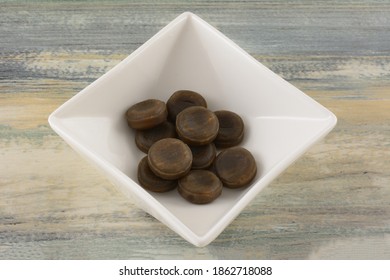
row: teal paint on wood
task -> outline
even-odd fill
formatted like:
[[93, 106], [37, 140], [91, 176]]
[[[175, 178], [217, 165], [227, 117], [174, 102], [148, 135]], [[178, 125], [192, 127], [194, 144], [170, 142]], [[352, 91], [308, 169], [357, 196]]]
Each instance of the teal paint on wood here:
[[[244, 1], [85, 1], [79, 2], [57, 1], [13, 1], [0, 4], [0, 198], [0, 259], [340, 259], [389, 259], [390, 213], [390, 44], [390, 4], [385, 1]], [[332, 110], [338, 117], [338, 126], [324, 140], [309, 151], [260, 194], [215, 241], [205, 248], [195, 248], [150, 216], [137, 208], [114, 189], [109, 182], [67, 146], [48, 126], [47, 117], [57, 107], [114, 66], [183, 11], [192, 11], [211, 23], [265, 65]]]

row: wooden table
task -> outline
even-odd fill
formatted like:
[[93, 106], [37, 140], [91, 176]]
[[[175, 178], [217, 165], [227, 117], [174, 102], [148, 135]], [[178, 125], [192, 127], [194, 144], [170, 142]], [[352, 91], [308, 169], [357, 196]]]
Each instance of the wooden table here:
[[[118, 0], [110, 2], [18, 1], [0, 3], [0, 251], [0, 259], [336, 259], [390, 259], [390, 3], [385, 1], [284, 1], [233, 1], [215, 2], [147, 1], [131, 2]], [[325, 139], [310, 150], [258, 196], [213, 243], [203, 248], [195, 248], [155, 219], [137, 208], [121, 194], [99, 173], [81, 158], [51, 130], [47, 122], [48, 115], [56, 108], [122, 60], [183, 11], [192, 11], [220, 30], [258, 60], [335, 113], [338, 118], [338, 125]]]

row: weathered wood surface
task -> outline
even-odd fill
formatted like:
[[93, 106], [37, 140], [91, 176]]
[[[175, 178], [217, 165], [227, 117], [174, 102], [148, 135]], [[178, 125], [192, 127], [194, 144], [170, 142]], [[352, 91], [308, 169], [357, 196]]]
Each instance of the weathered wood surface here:
[[[152, 1], [72, 2], [48, 1], [28, 2], [24, 1], [0, 2], [0, 259], [267, 259], [390, 259], [390, 4], [386, 1], [241, 1], [210, 2]], [[53, 110], [119, 62], [183, 11], [192, 11], [219, 29], [264, 64], [334, 112], [338, 118], [338, 125], [324, 140], [309, 151], [260, 194], [215, 241], [205, 248], [196, 248], [147, 214], [137, 208], [114, 189], [108, 181], [67, 146], [48, 126], [47, 117]]]

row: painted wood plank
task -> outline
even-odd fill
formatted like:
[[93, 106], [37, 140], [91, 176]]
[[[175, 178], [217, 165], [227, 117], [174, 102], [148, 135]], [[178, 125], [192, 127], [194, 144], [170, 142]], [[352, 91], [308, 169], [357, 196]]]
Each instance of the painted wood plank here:
[[[304, 1], [129, 1], [93, 1], [71, 2], [63, 1], [3, 2], [0, 6], [0, 259], [320, 259], [347, 258], [389, 259], [390, 255], [390, 69], [390, 4], [385, 1]], [[195, 248], [150, 216], [137, 208], [114, 189], [108, 181], [67, 146], [48, 126], [47, 117], [54, 109], [114, 66], [180, 13], [189, 10], [195, 12], [230, 37], [258, 60], [333, 111], [338, 117], [338, 125], [323, 141], [311, 149], [259, 195], [213, 243], [204, 248]]]

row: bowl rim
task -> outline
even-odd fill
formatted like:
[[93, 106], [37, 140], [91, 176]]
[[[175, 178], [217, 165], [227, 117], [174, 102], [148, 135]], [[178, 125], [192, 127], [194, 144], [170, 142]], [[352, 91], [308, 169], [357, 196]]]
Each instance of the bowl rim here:
[[[105, 173], [106, 176], [117, 186], [122, 184], [128, 186], [131, 190], [120, 187], [121, 191], [125, 193], [131, 191], [133, 196], [143, 201], [147, 205], [141, 208], [152, 215], [185, 239], [194, 245], [200, 247], [206, 246], [214, 240], [241, 212], [256, 196], [259, 193], [287, 168], [317, 142], [327, 135], [336, 125], [337, 119], [335, 115], [329, 110], [307, 95], [302, 92], [302, 97], [316, 103], [326, 110], [328, 116], [322, 120], [327, 124], [323, 129], [309, 139], [291, 154], [280, 161], [266, 173], [261, 177], [261, 183], [247, 191], [222, 218], [217, 221], [205, 234], [201, 235], [196, 234], [190, 229], [154, 197], [147, 192], [110, 162], [101, 157], [74, 139], [70, 133], [62, 128], [60, 119], [64, 109], [76, 102], [93, 88], [98, 86], [101, 82], [120, 71], [124, 65], [129, 63], [146, 49], [169, 31], [174, 26], [183, 20], [194, 19], [200, 24], [204, 25], [236, 50], [249, 59], [258, 66], [276, 75], [276, 74], [258, 61], [221, 32], [193, 13], [191, 12], [184, 12], [174, 19], [138, 48], [108, 71], [65, 102], [50, 114], [48, 118], [48, 122], [51, 128], [66, 142], [83, 157], [90, 163]], [[294, 86], [283, 79], [279, 76], [281, 82]]]

